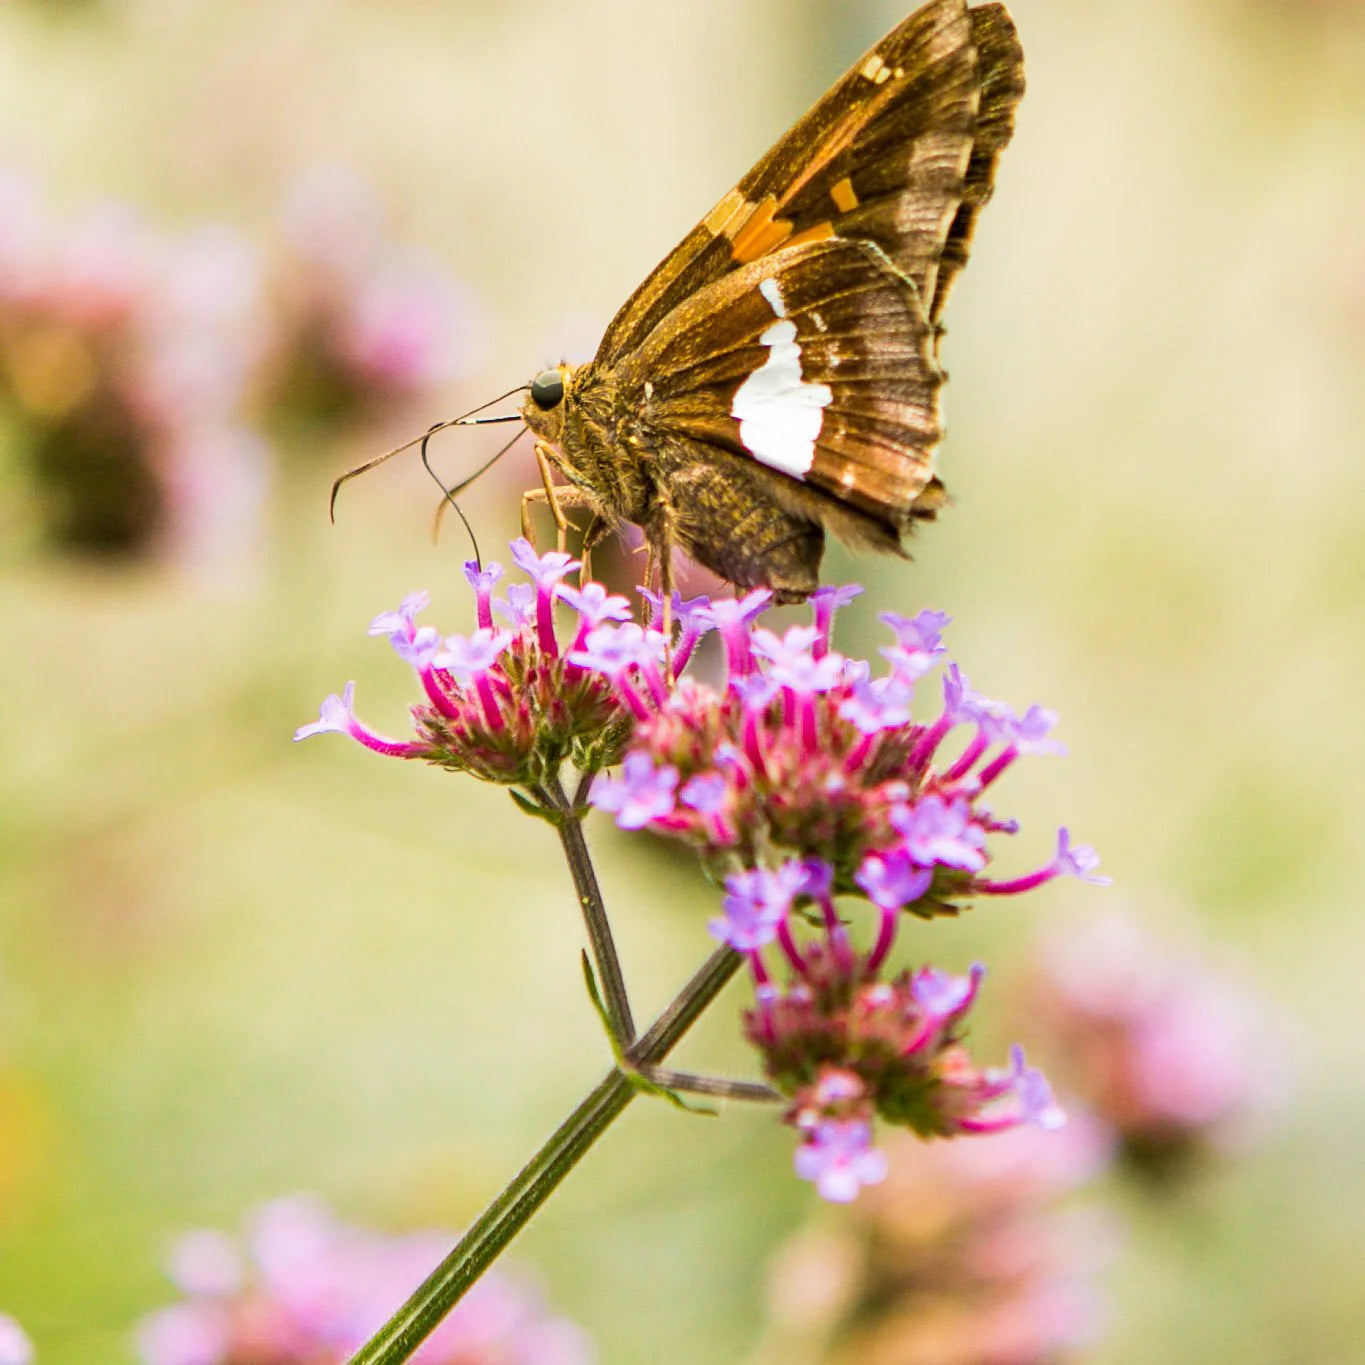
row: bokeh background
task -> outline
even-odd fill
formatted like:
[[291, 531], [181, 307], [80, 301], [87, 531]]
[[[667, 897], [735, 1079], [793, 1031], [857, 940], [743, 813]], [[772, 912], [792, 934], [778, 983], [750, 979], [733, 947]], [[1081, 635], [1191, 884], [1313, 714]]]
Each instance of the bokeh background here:
[[[380, 760], [338, 740], [288, 743], [322, 696], [354, 676], [368, 718], [401, 728], [409, 677], [364, 626], [419, 585], [448, 631], [468, 622], [458, 534], [430, 540], [431, 485], [400, 461], [349, 488], [330, 527], [325, 493], [334, 474], [432, 421], [500, 393], [549, 362], [590, 356], [600, 329], [634, 284], [832, 79], [904, 11], [890, 0], [382, 4], [375, 0], [49, 0], [0, 6], [0, 165], [40, 190], [52, 234], [117, 201], [152, 238], [153, 259], [198, 242], [196, 308], [255, 332], [230, 422], [253, 431], [252, 472], [169, 501], [164, 521], [197, 504], [197, 520], [144, 546], [75, 547], [54, 535], [23, 423], [8, 412], [0, 457], [0, 1306], [27, 1324], [45, 1365], [128, 1361], [131, 1323], [172, 1296], [161, 1269], [169, 1239], [198, 1224], [231, 1227], [263, 1199], [308, 1189], [355, 1219], [394, 1229], [466, 1223], [602, 1071], [608, 1057], [578, 976], [579, 925], [551, 834], [472, 781]], [[1365, 1077], [1361, 1074], [1365, 733], [1358, 706], [1365, 636], [1365, 8], [1355, 0], [1017, 0], [1031, 89], [949, 320], [950, 425], [941, 465], [955, 503], [905, 565], [832, 560], [831, 573], [871, 587], [845, 621], [848, 650], [872, 647], [877, 610], [948, 609], [953, 653], [985, 692], [1057, 708], [1070, 756], [1020, 765], [999, 801], [1022, 819], [1021, 867], [1045, 857], [1059, 822], [1100, 848], [1115, 887], [1068, 886], [917, 933], [911, 951], [956, 969], [985, 956], [1003, 994], [1045, 920], [1074, 925], [1115, 906], [1204, 950], [1262, 1000], [1282, 1103], [1255, 1147], [1212, 1177], [1164, 1196], [1117, 1191], [1128, 1233], [1105, 1279], [1108, 1323], [1083, 1358], [1101, 1362], [1352, 1362], [1365, 1355]], [[730, 1110], [718, 1123], [639, 1103], [516, 1245], [553, 1302], [595, 1336], [603, 1362], [742, 1361], [763, 1335], [769, 1260], [815, 1202], [790, 1173], [790, 1138], [764, 1113]], [[373, 409], [274, 370], [256, 307], [303, 328], [308, 275], [359, 241], [401, 244], [412, 299], [442, 298], [440, 316], [405, 320]], [[684, 862], [600, 825], [593, 836], [640, 1014], [662, 1003], [705, 952], [713, 896]], [[526, 455], [491, 474], [465, 504], [487, 551], [513, 534], [516, 491], [534, 481]], [[733, 995], [686, 1046], [692, 1065], [744, 1072]], [[451, 479], [496, 447], [467, 432], [436, 451]], [[192, 409], [202, 391], [173, 369], [162, 387]], [[239, 291], [253, 269], [269, 282], [253, 304]], [[356, 237], [327, 246], [327, 226], [346, 221]]]

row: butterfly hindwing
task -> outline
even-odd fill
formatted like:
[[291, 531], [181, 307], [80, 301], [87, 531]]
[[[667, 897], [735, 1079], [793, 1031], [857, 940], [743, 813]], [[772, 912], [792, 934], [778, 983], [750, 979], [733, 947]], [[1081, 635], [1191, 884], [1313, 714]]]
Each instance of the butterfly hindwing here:
[[684, 300], [616, 370], [619, 397], [639, 413], [644, 446], [652, 433], [704, 442], [747, 457], [825, 494], [899, 533], [905, 526], [915, 499], [932, 477], [932, 453], [939, 436], [938, 395], [943, 378], [933, 357], [933, 336], [914, 285], [871, 243], [832, 239], [789, 246], [733, 271]]
[[1012, 23], [999, 4], [969, 10], [966, 0], [931, 0], [888, 35], [814, 106], [704, 219], [637, 290], [609, 327], [597, 354], [597, 364], [612, 364], [643, 340], [671, 309], [712, 281], [783, 247], [836, 236], [875, 242], [916, 286], [928, 309], [945, 244], [959, 225], [963, 261], [973, 215], [964, 218], [958, 213], [977, 176], [986, 190], [1010, 123], [996, 119], [989, 155], [975, 155], [983, 95], [983, 45], [997, 55], [996, 86], [1022, 88], [1021, 65]]

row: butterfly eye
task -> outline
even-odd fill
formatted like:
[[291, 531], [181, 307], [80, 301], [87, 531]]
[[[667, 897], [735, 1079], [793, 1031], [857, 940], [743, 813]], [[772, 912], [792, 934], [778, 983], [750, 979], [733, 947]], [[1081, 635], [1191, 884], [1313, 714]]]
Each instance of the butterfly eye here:
[[557, 370], [546, 370], [537, 375], [532, 382], [530, 391], [533, 402], [543, 410], [553, 409], [562, 401], [564, 394], [564, 385], [562, 373]]

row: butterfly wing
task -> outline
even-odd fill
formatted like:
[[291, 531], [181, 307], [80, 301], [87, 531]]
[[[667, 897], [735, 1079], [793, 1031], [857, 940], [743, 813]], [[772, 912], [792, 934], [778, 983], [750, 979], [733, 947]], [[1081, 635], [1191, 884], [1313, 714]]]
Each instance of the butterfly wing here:
[[969, 10], [966, 0], [932, 0], [903, 22], [847, 73], [713, 209], [635, 292], [608, 327], [594, 363], [608, 368], [637, 346], [673, 310], [701, 288], [784, 247], [836, 237], [874, 242], [914, 285], [929, 312], [947, 243], [953, 242], [948, 277], [964, 263], [976, 212], [988, 193], [996, 162], [1012, 127], [1013, 108], [1022, 92], [1022, 58], [1010, 19], [1001, 4]]
[[1014, 25], [1001, 5], [989, 5], [970, 10], [973, 38], [980, 64], [981, 82], [980, 102], [972, 150], [964, 180], [963, 195], [943, 247], [929, 313], [932, 322], [939, 323], [951, 286], [967, 260], [978, 215], [991, 196], [998, 160], [1013, 135], [1016, 110], [1024, 94], [1023, 53]]
[[938, 397], [943, 378], [934, 357], [934, 334], [913, 284], [875, 243], [833, 238], [787, 246], [729, 272], [683, 301], [613, 372], [618, 396], [628, 411], [639, 413], [639, 443], [644, 449], [677, 437], [742, 454], [874, 520], [898, 537], [933, 473], [932, 453], [939, 437]]

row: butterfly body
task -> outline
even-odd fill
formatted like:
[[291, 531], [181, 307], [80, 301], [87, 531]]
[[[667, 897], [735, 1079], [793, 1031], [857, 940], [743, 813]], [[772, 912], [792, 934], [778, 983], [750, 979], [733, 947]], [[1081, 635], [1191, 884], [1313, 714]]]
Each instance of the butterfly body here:
[[939, 344], [943, 301], [966, 256], [977, 212], [985, 201], [1023, 89], [1022, 57], [1012, 23], [1001, 4], [970, 9], [964, 0], [931, 0], [890, 34], [809, 111], [653, 272], [614, 318], [592, 362], [539, 375], [521, 412], [545, 461], [562, 475], [600, 528], [639, 524], [665, 576], [674, 546], [740, 588], [769, 587], [782, 600], [801, 600], [817, 587], [826, 530], [854, 546], [896, 553], [915, 518], [932, 516], [944, 498], [932, 461], [941, 432]]

